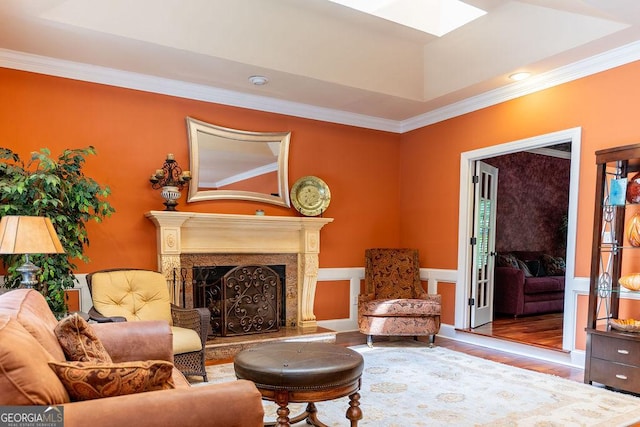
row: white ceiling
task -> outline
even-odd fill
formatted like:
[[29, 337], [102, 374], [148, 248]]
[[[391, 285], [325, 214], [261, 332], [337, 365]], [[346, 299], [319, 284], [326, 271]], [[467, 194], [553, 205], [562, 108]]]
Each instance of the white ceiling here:
[[[112, 84], [119, 84], [117, 80], [149, 78], [166, 85], [180, 81], [200, 90], [224, 90], [216, 94], [235, 94], [263, 105], [280, 102], [304, 116], [304, 110], [325, 109], [385, 123], [392, 129], [397, 122], [410, 129], [412, 120], [498, 90], [526, 91], [535, 85], [543, 87], [561, 71], [622, 47], [640, 52], [640, 0], [465, 0], [489, 13], [440, 38], [324, 0], [1, 0], [0, 5], [0, 65], [39, 71], [35, 58], [61, 60], [68, 76], [74, 78], [73, 65], [92, 65], [95, 76], [109, 70]], [[522, 69], [536, 73], [529, 83], [512, 83], [507, 76]], [[248, 76], [265, 75], [270, 82], [262, 87], [249, 84]], [[24, 54], [29, 54], [31, 65], [26, 65]]]

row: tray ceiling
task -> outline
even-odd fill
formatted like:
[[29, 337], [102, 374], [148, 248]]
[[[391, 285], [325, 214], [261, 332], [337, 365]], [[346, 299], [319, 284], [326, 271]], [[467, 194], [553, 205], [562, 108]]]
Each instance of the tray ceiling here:
[[[640, 3], [636, 0], [466, 0], [468, 4], [486, 11], [485, 15], [439, 38], [326, 0], [112, 0], [102, 2], [81, 0], [3, 0], [0, 4], [0, 49], [25, 53], [226, 90], [394, 121], [402, 121], [493, 90], [514, 85], [507, 77], [514, 72], [525, 70], [540, 75], [637, 41], [640, 37]], [[248, 79], [252, 74], [268, 77], [268, 84], [253, 86]]]

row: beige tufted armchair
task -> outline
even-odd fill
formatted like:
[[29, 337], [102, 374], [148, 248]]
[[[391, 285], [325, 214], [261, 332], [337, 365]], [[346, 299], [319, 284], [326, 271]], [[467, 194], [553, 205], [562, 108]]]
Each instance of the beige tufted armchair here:
[[192, 375], [201, 376], [207, 381], [205, 366], [205, 348], [209, 327], [210, 314], [208, 308], [185, 309], [172, 305], [166, 278], [159, 272], [137, 269], [110, 269], [93, 272], [87, 275], [87, 282], [91, 294], [93, 305], [89, 313], [90, 319], [100, 322], [152, 320], [166, 320], [171, 327], [173, 338], [174, 365], [186, 376]]
[[360, 332], [367, 335], [367, 345], [373, 346], [372, 336], [429, 336], [429, 341], [432, 346], [440, 327], [441, 295], [428, 294], [422, 289], [419, 273], [419, 260], [418, 251], [414, 249], [393, 249], [380, 248], [365, 250], [365, 293], [360, 295], [358, 301], [358, 323]]

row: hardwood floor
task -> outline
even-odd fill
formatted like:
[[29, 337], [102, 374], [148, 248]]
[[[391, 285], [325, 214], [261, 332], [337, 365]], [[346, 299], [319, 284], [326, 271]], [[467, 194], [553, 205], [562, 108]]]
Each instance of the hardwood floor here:
[[471, 330], [465, 330], [468, 332], [512, 341], [554, 350], [562, 351], [563, 329], [563, 313], [552, 313], [542, 315], [521, 317], [515, 318], [513, 316], [503, 317], [496, 317], [494, 321]]
[[[443, 337], [437, 337], [435, 345], [447, 348], [452, 350], [466, 353], [470, 355], [521, 368], [557, 376], [579, 382], [583, 382], [584, 375], [584, 371], [581, 369], [522, 356], [461, 342]], [[366, 343], [366, 338], [363, 334], [357, 332], [350, 332], [338, 333], [336, 337], [336, 344], [348, 346], [357, 345]], [[385, 340], [389, 340], [389, 338], [383, 337], [374, 337], [374, 343]], [[420, 338], [421, 341], [426, 341], [426, 338]]]

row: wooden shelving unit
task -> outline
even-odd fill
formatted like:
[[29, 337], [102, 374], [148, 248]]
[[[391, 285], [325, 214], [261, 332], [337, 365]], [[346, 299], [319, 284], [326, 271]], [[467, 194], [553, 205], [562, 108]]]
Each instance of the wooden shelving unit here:
[[[627, 238], [627, 225], [634, 214], [640, 212], [640, 205], [627, 202], [624, 197], [616, 202], [615, 188], [621, 188], [614, 184], [629, 182], [640, 169], [640, 144], [596, 151], [597, 175], [591, 264], [585, 371], [584, 383], [598, 383], [613, 388], [640, 394], [640, 333], [615, 330], [611, 326], [611, 321], [619, 318], [621, 299], [640, 297], [640, 293], [628, 290], [619, 284], [619, 279], [624, 276], [640, 272], [640, 247], [631, 246]], [[636, 318], [640, 318], [639, 312]]]

